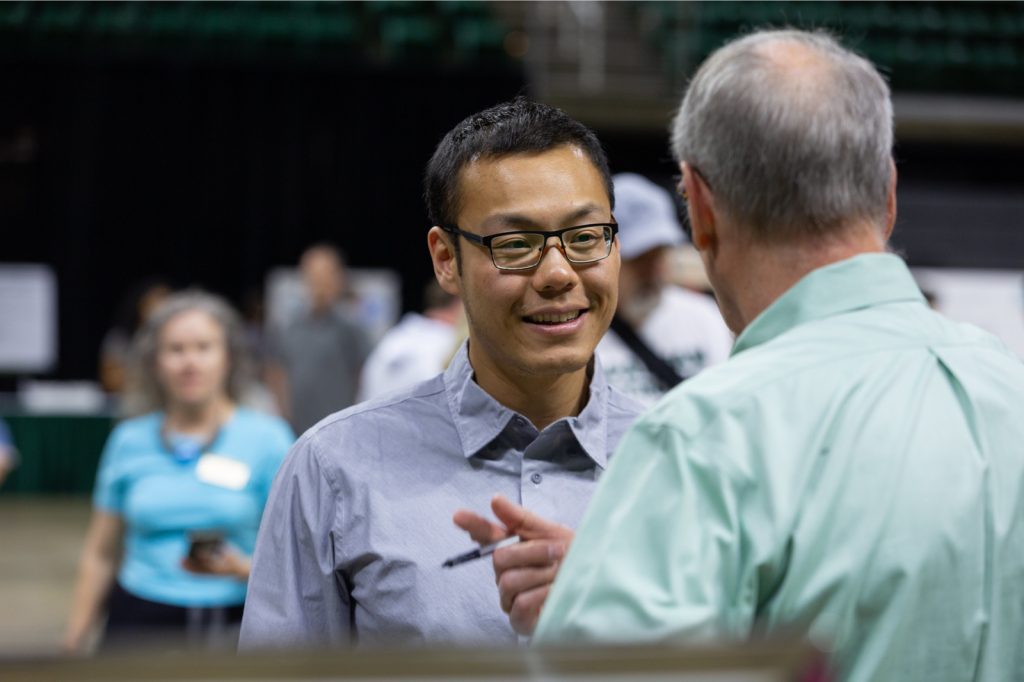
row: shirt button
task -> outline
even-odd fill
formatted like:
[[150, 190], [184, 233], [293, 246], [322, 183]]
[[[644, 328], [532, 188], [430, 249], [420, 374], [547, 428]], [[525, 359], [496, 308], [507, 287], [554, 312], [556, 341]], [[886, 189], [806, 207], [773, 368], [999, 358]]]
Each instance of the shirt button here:
[[543, 481], [543, 476], [539, 473], [533, 473], [530, 478], [533, 483], [538, 485]]
[[516, 416], [514, 420], [515, 425], [521, 427], [525, 426], [525, 420], [521, 417]]

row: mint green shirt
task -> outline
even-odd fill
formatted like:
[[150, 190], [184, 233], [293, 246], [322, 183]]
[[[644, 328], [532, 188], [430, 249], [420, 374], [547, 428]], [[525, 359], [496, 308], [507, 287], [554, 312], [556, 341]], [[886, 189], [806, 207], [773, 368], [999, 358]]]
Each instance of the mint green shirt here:
[[804, 636], [827, 650], [843, 680], [1024, 680], [1024, 364], [990, 335], [930, 311], [902, 260], [890, 254], [865, 254], [810, 272], [761, 314], [739, 335], [729, 362], [707, 370], [671, 392], [627, 432], [591, 504], [542, 613], [534, 641], [694, 642], [790, 634]]

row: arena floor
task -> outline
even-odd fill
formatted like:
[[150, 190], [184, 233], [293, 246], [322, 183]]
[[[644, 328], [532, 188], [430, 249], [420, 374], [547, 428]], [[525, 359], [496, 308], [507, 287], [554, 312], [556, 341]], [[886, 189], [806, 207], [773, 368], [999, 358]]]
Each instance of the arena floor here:
[[90, 504], [86, 497], [38, 497], [0, 496], [0, 657], [54, 654], [58, 650], [69, 606], [78, 557], [89, 518]]

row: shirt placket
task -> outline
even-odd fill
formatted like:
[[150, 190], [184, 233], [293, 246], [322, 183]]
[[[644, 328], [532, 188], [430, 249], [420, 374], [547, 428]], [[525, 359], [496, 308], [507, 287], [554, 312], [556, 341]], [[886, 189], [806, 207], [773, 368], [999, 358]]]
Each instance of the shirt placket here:
[[[579, 494], [574, 483], [578, 475], [564, 469], [565, 450], [576, 447], [573, 435], [564, 422], [553, 426], [538, 434], [533, 430], [534, 437], [524, 450], [520, 479], [520, 493], [523, 506], [533, 512], [545, 518], [562, 522], [566, 500], [562, 498]], [[532, 425], [528, 425], [528, 429], [533, 429]]]

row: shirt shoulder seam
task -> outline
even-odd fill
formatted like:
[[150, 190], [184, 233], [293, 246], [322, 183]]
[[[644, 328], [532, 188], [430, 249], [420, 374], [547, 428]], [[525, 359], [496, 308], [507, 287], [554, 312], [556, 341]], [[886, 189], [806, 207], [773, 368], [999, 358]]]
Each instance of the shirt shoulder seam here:
[[[658, 415], [654, 420], [641, 420], [643, 428], [657, 429], [664, 428], [675, 431], [688, 442], [699, 438], [726, 413], [733, 407], [745, 401], [753, 401], [761, 391], [782, 381], [793, 380], [809, 371], [815, 371], [823, 365], [835, 363], [837, 358], [823, 358], [813, 364], [790, 368], [786, 371], [775, 369], [766, 377], [753, 386], [746, 386], [742, 392], [735, 392], [723, 401], [721, 396], [716, 396], [715, 403], [716, 407], [713, 418], [704, 422], [699, 429], [691, 435], [676, 426], [673, 422]], [[843, 355], [841, 360], [863, 357], [882, 352], [889, 352], [899, 350], [911, 350], [929, 353], [936, 344], [919, 344], [892, 345], [882, 348], [863, 349]], [[685, 383], [682, 390], [689, 401], [699, 397], [685, 392]], [[696, 383], [701, 379], [699, 375], [690, 380]], [[969, 343], [954, 345], [974, 345]], [[756, 347], [749, 350], [755, 351]]]

